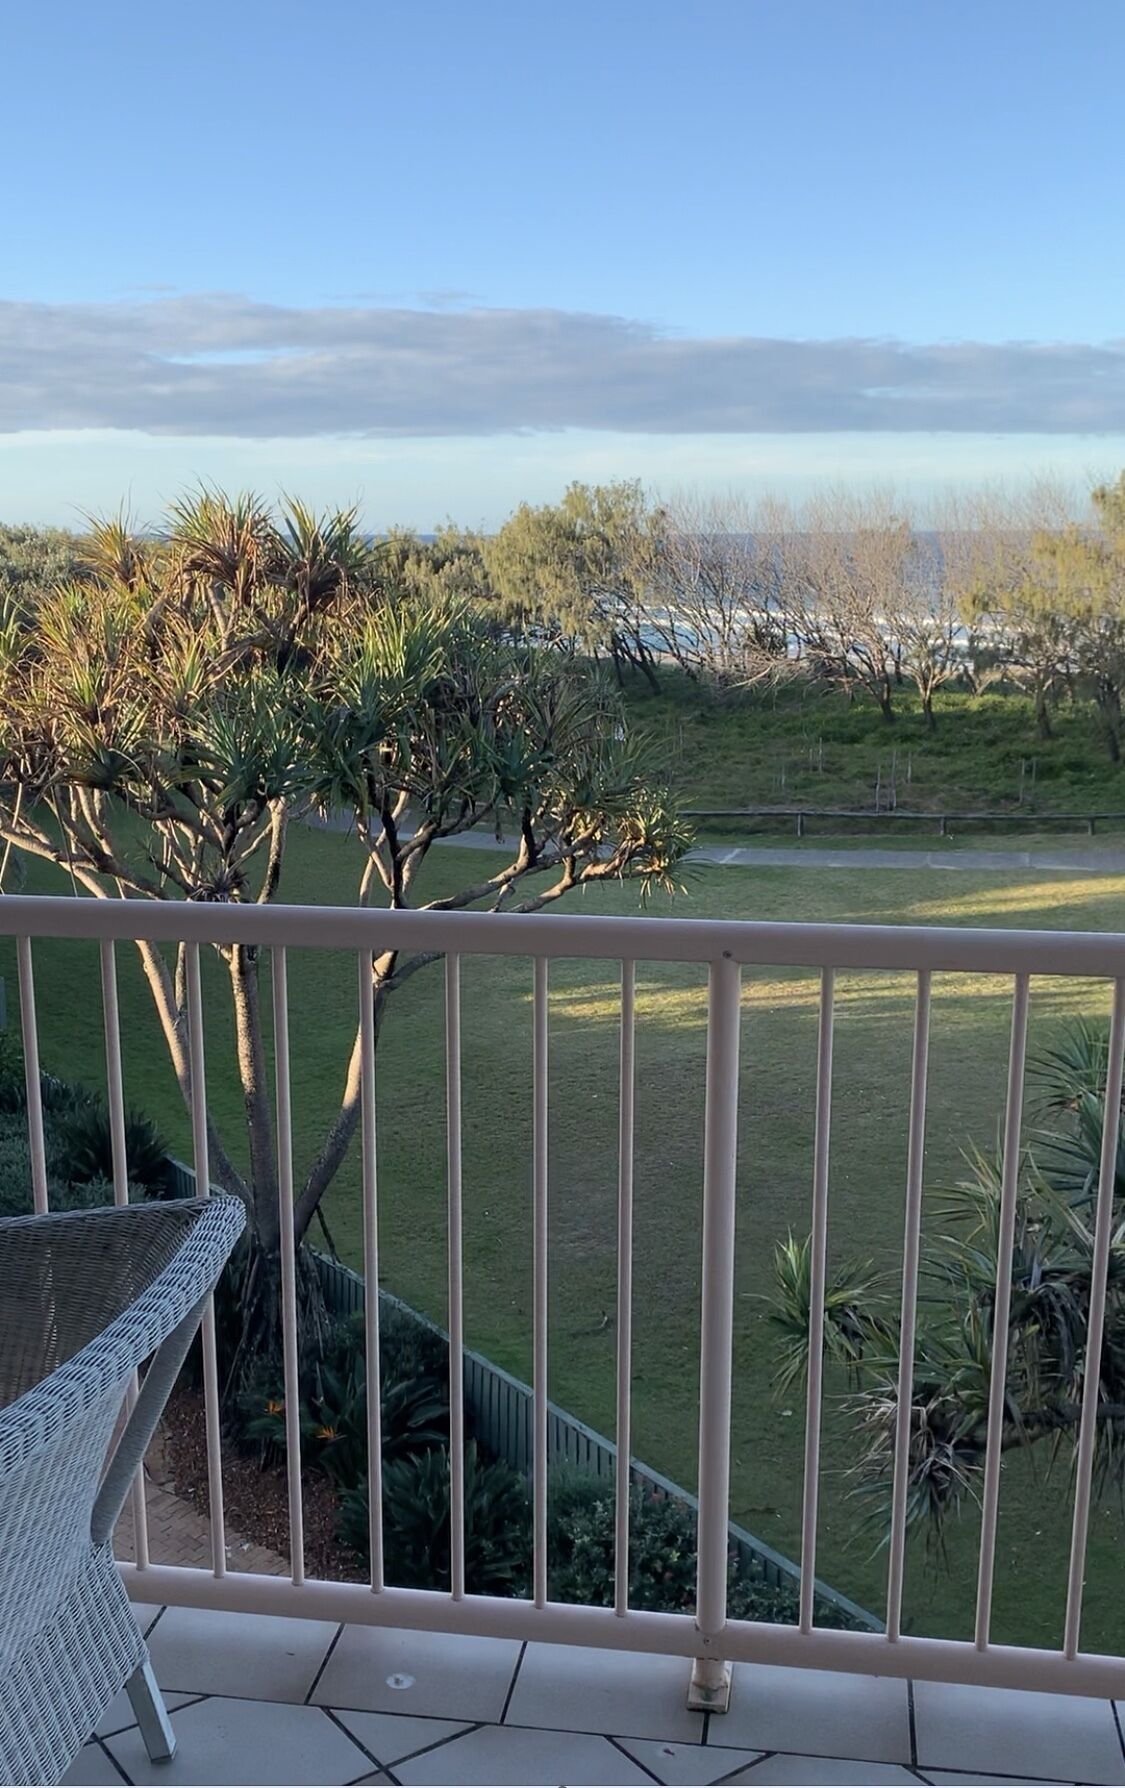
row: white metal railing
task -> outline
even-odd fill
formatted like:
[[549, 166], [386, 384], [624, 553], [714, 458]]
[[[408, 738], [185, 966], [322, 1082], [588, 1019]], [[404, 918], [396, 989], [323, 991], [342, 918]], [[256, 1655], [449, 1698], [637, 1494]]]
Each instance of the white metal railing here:
[[[975, 971], [1012, 981], [1012, 1015], [1000, 1204], [996, 1332], [1006, 1333], [1010, 1294], [1030, 975], [1101, 978], [1114, 986], [1087, 1348], [1100, 1359], [1112, 1228], [1125, 1038], [1125, 935], [15, 897], [0, 899], [0, 934], [16, 938], [35, 1209], [46, 1209], [46, 1180], [32, 942], [44, 938], [99, 940], [115, 1193], [127, 1196], [114, 943], [121, 940], [185, 943], [195, 1183], [209, 1185], [200, 946], [255, 943], [271, 950], [274, 1009], [291, 1579], [226, 1573], [214, 1316], [207, 1314], [203, 1340], [213, 1571], [162, 1566], [149, 1562], [143, 1515], [143, 1490], [137, 1486], [137, 1554], [122, 1571], [137, 1600], [663, 1652], [693, 1659], [701, 1694], [718, 1693], [724, 1659], [782, 1664], [1119, 1697], [1125, 1694], [1125, 1661], [1080, 1649], [1099, 1374], [1086, 1374], [1074, 1471], [1074, 1503], [1064, 1634], [1057, 1650], [998, 1645], [990, 1639], [1006, 1351], [998, 1348], [992, 1365], [973, 1641], [904, 1636], [901, 1629], [932, 975]], [[696, 1617], [632, 1610], [628, 1604], [628, 1474], [617, 1485], [615, 1598], [611, 1608], [547, 1601], [548, 965], [560, 956], [621, 963], [617, 1299], [617, 1446], [628, 1459], [631, 1405], [635, 962], [704, 962], [708, 967], [698, 1483], [700, 1485]], [[823, 1295], [826, 1263], [835, 978], [840, 969], [905, 970], [916, 976], [901, 1307], [899, 1379], [885, 1634], [819, 1630], [813, 1612], [822, 1411]], [[792, 1626], [726, 1620], [739, 1054], [743, 965], [799, 966], [821, 971], [811, 1209], [811, 1343], [806, 1415], [799, 1622]], [[533, 991], [533, 1594], [530, 1600], [484, 1597], [465, 1593], [460, 1024], [461, 957], [478, 953], [531, 958]], [[378, 1286], [377, 1109], [370, 963], [376, 951], [432, 949], [445, 957], [449, 1324], [451, 1355], [451, 1592], [407, 1590], [385, 1584], [382, 1543]], [[291, 948], [353, 950], [361, 1042], [362, 1211], [364, 1224], [371, 1540], [370, 1585], [306, 1579], [299, 1465], [296, 1270], [293, 1234], [287, 952]]]

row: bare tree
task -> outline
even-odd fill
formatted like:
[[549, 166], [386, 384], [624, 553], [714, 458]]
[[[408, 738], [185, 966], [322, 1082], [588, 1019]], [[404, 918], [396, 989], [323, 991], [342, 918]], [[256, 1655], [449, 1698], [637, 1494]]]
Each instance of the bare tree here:
[[643, 540], [640, 582], [645, 590], [645, 611], [649, 630], [661, 649], [685, 671], [729, 687], [746, 687], [781, 676], [789, 666], [782, 560], [777, 550], [778, 528], [774, 504], [753, 504], [734, 492], [705, 496], [681, 490], [656, 510]]
[[789, 582], [797, 627], [809, 658], [820, 671], [840, 682], [852, 694], [858, 687], [871, 695], [888, 721], [894, 721], [895, 650], [896, 624], [915, 546], [913, 527], [889, 493], [860, 496], [837, 489], [816, 496], [804, 507], [788, 546]]

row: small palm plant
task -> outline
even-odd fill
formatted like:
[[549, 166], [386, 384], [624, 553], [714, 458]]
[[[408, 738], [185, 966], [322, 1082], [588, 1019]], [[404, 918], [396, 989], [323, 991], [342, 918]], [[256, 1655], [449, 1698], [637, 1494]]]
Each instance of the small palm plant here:
[[[1015, 1215], [1010, 1309], [1006, 1335], [995, 1333], [995, 1295], [1000, 1246], [1001, 1154], [969, 1150], [963, 1179], [932, 1199], [921, 1274], [910, 1419], [907, 1519], [941, 1547], [946, 1523], [977, 1495], [983, 1474], [994, 1347], [1006, 1349], [1006, 1383], [1000, 1445], [1006, 1450], [1042, 1445], [1050, 1460], [1075, 1442], [1088, 1375], [1087, 1341], [1108, 1051], [1105, 1029], [1085, 1022], [1071, 1026], [1031, 1067], [1042, 1122], [1021, 1152]], [[860, 1452], [849, 1472], [854, 1492], [868, 1502], [881, 1542], [886, 1540], [898, 1413], [899, 1317], [886, 1309], [882, 1283], [869, 1267], [843, 1268], [830, 1278], [824, 1298], [825, 1365], [844, 1369], [844, 1408], [861, 1436]], [[1097, 1369], [1096, 1466], [1100, 1480], [1125, 1477], [1125, 1190], [1125, 1148], [1119, 1148], [1116, 1181], [1117, 1214], [1111, 1238], [1103, 1351]], [[770, 1319], [781, 1335], [775, 1379], [777, 1394], [787, 1396], [807, 1372], [811, 1244], [790, 1237], [777, 1251]]]

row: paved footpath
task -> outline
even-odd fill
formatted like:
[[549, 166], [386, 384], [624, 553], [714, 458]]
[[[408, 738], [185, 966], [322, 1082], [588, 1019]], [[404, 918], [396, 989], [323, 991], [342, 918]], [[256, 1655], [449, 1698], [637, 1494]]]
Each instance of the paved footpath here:
[[[955, 849], [939, 851], [860, 847], [843, 849], [758, 846], [734, 847], [722, 844], [698, 846], [689, 852], [686, 860], [719, 866], [854, 869], [894, 869], [988, 871], [1009, 872], [1023, 870], [1125, 875], [1125, 850], [1051, 849], [1030, 851]], [[502, 851], [513, 856], [520, 840], [475, 830], [435, 841], [440, 846]], [[352, 830], [354, 822], [348, 816], [334, 816], [326, 822], [310, 816], [307, 823], [343, 833]]]

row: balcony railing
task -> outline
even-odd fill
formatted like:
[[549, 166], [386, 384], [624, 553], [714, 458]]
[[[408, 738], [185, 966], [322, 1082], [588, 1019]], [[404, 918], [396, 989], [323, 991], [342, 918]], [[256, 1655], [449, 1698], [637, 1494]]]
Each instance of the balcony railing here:
[[[921, 1234], [932, 976], [972, 971], [1011, 983], [1011, 1022], [999, 1221], [995, 1332], [1008, 1332], [1016, 1218], [1030, 976], [1098, 978], [1113, 985], [1110, 1044], [1086, 1353], [1100, 1360], [1113, 1232], [1115, 1170], [1125, 1048], [1125, 934], [485, 914], [17, 897], [0, 900], [0, 934], [16, 938], [35, 1209], [44, 1210], [48, 1195], [33, 975], [34, 944], [41, 939], [88, 939], [99, 942], [116, 1197], [127, 1197], [115, 943], [143, 939], [185, 945], [195, 1173], [198, 1186], [209, 1185], [200, 947], [254, 943], [270, 950], [275, 1024], [284, 1357], [289, 1448], [290, 1579], [227, 1573], [214, 1322], [204, 1324], [204, 1396], [213, 1548], [212, 1571], [172, 1568], [149, 1562], [141, 1493], [136, 1497], [136, 1562], [122, 1566], [130, 1592], [139, 1601], [675, 1654], [694, 1661], [696, 1695], [721, 1701], [723, 1660], [772, 1663], [894, 1676], [1120, 1697], [1125, 1692], [1125, 1663], [1119, 1657], [1082, 1650], [1082, 1602], [1094, 1466], [1099, 1374], [1086, 1373], [1074, 1469], [1068, 1582], [1061, 1642], [1056, 1650], [993, 1643], [991, 1629], [1007, 1360], [1004, 1348], [993, 1350], [973, 1640], [931, 1639], [902, 1632], [911, 1410]], [[552, 961], [562, 958], [610, 960], [620, 965], [620, 1080], [618, 1089], [616, 1439], [620, 1457], [629, 1458], [632, 1386], [635, 963], [704, 963], [708, 968], [700, 1361], [697, 1595], [694, 1615], [638, 1611], [628, 1605], [629, 1504], [626, 1472], [616, 1483], [616, 1589], [613, 1607], [553, 1604], [548, 1598], [548, 985]], [[447, 1104], [448, 1319], [450, 1332], [451, 1592], [397, 1588], [383, 1578], [378, 1296], [365, 1303], [370, 1474], [370, 1584], [306, 1579], [301, 1534], [287, 953], [293, 949], [355, 952], [361, 1045], [362, 1205], [366, 1286], [379, 1286], [375, 1035], [370, 986], [372, 953], [390, 949], [432, 951], [444, 957]], [[907, 1178], [901, 1279], [901, 1339], [884, 1633], [820, 1630], [813, 1624], [823, 1395], [824, 1298], [828, 1234], [833, 1025], [836, 973], [850, 970], [904, 970], [915, 977]], [[726, 1619], [729, 1516], [741, 972], [748, 965], [801, 967], [820, 971], [813, 1184], [810, 1354], [806, 1402], [799, 1619], [794, 1626]], [[460, 967], [463, 956], [515, 956], [530, 959], [533, 998], [533, 1157], [528, 1165], [533, 1209], [533, 1593], [530, 1599], [485, 1597], [465, 1592]]]

